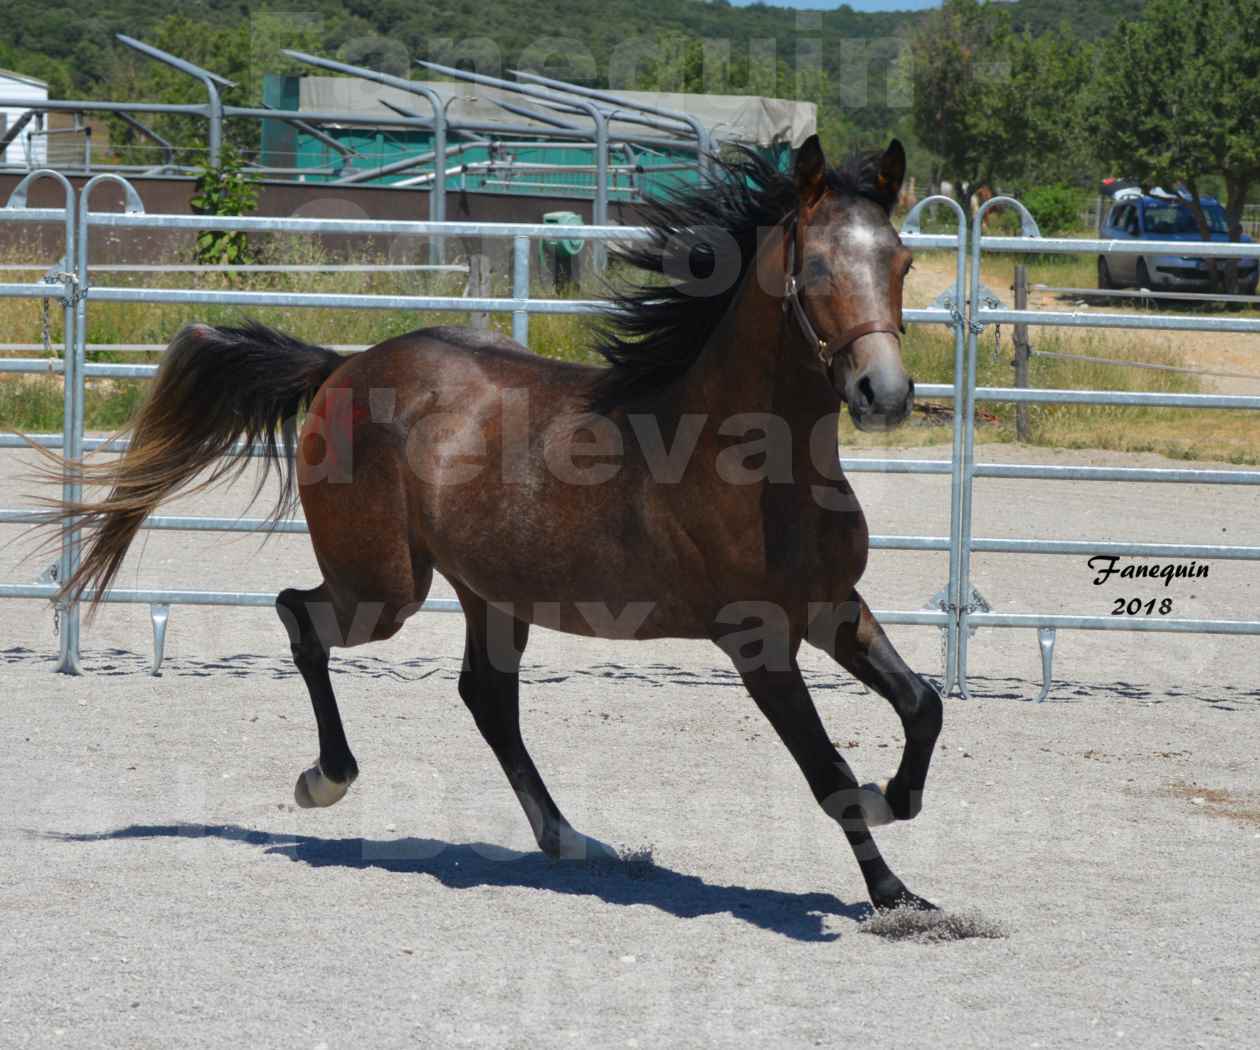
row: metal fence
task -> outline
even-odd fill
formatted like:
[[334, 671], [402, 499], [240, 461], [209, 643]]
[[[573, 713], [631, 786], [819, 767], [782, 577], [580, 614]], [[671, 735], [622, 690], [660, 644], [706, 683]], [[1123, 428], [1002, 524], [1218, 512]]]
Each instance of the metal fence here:
[[[531, 240], [583, 238], [603, 244], [644, 239], [648, 231], [630, 227], [148, 215], [134, 189], [121, 177], [107, 173], [91, 179], [77, 196], [62, 175], [38, 171], [22, 182], [0, 213], [0, 222], [63, 222], [68, 269], [53, 268], [41, 282], [0, 285], [0, 295], [58, 300], [65, 318], [64, 360], [0, 358], [0, 372], [61, 372], [66, 385], [63, 434], [36, 435], [35, 441], [73, 458], [91, 450], [120, 451], [126, 446], [84, 437], [83, 394], [88, 378], [151, 378], [157, 366], [87, 362], [87, 311], [93, 301], [355, 309], [399, 309], [511, 313], [513, 338], [528, 343], [530, 314], [590, 314], [604, 309], [604, 300], [531, 299]], [[1026, 237], [981, 237], [982, 208], [968, 234], [967, 217], [955, 201], [936, 196], [920, 202], [903, 223], [902, 239], [909, 247], [953, 250], [957, 255], [952, 297], [946, 307], [904, 311], [907, 323], [945, 325], [953, 331], [954, 384], [919, 384], [921, 397], [951, 399], [954, 408], [951, 459], [844, 459], [845, 471], [948, 476], [951, 480], [948, 536], [875, 535], [871, 548], [947, 553], [946, 585], [929, 609], [882, 609], [875, 612], [884, 623], [938, 627], [944, 640], [944, 685], [967, 695], [968, 637], [979, 627], [1036, 627], [1043, 658], [1043, 700], [1049, 688], [1055, 632], [1060, 628], [1260, 634], [1260, 621], [1195, 620], [993, 613], [970, 584], [972, 553], [1095, 554], [1260, 560], [1260, 547], [1099, 542], [1086, 539], [1040, 540], [995, 539], [972, 536], [974, 481], [979, 477], [1260, 485], [1260, 471], [1064, 467], [978, 463], [975, 450], [976, 401], [1052, 402], [1260, 410], [1260, 397], [976, 387], [977, 339], [985, 325], [1007, 323], [1260, 332], [1260, 321], [1238, 318], [1004, 310], [985, 305], [981, 298], [979, 251], [1093, 254], [1172, 249], [1172, 245], [1039, 238], [1031, 217], [1015, 200], [995, 198], [1022, 213]], [[266, 233], [502, 238], [512, 240], [512, 291], [508, 298], [347, 294], [96, 286], [88, 262], [91, 235], [101, 229], [227, 230]], [[154, 630], [154, 670], [159, 666], [171, 604], [271, 606], [272, 593], [114, 588], [103, 601], [149, 604]], [[40, 583], [0, 585], [0, 598], [50, 599], [78, 565], [77, 536], [67, 532], [57, 565]], [[262, 520], [157, 515], [144, 522], [147, 529], [205, 531], [258, 531]], [[79, 610], [73, 606], [59, 609], [59, 672], [79, 673]], [[26, 209], [26, 188], [37, 178], [58, 179], [66, 195], [65, 209]], [[122, 213], [89, 211], [93, 189], [104, 180], [122, 185], [126, 202]], [[931, 206], [951, 208], [958, 226], [954, 235], [920, 234], [919, 217]], [[1198, 245], [1195, 251], [1214, 256], [1260, 255], [1260, 245]], [[0, 524], [32, 521], [30, 508], [0, 509]], [[430, 599], [426, 611], [457, 611], [455, 600]], [[279, 532], [306, 532], [304, 521], [281, 521]], [[21, 437], [0, 434], [0, 448], [24, 446]], [[67, 480], [63, 496], [76, 500], [79, 486]]]
[[[1260, 620], [1236, 621], [1130, 616], [1051, 615], [1032, 611], [1017, 614], [995, 613], [970, 584], [970, 562], [973, 551], [1061, 555], [1102, 554], [1181, 559], [1206, 558], [1260, 560], [1260, 547], [1091, 541], [1085, 540], [980, 539], [972, 536], [973, 483], [977, 477], [1043, 479], [1064, 482], [1155, 482], [1177, 484], [1260, 485], [1260, 470], [1161, 469], [977, 463], [975, 448], [975, 403], [979, 401], [1090, 404], [1260, 411], [1260, 397], [1081, 390], [986, 388], [976, 387], [978, 336], [987, 325], [1008, 323], [1050, 326], [1260, 333], [1260, 320], [1232, 317], [1123, 314], [1076, 311], [1009, 310], [985, 305], [980, 290], [980, 250], [1024, 254], [1134, 254], [1152, 250], [1174, 254], [1185, 250], [1185, 244], [1040, 237], [1033, 217], [1018, 201], [998, 197], [979, 208], [973, 222], [968, 327], [967, 387], [963, 457], [954, 464], [963, 491], [961, 576], [957, 583], [957, 641], [953, 676], [964, 695], [969, 695], [967, 680], [968, 640], [978, 627], [1037, 628], [1043, 664], [1042, 701], [1050, 690], [1056, 631], [1074, 629], [1249, 635], [1260, 635]], [[981, 224], [988, 208], [1002, 204], [1014, 206], [1021, 215], [1024, 237], [981, 237]], [[1260, 257], [1260, 244], [1195, 243], [1195, 254], [1220, 258]]]

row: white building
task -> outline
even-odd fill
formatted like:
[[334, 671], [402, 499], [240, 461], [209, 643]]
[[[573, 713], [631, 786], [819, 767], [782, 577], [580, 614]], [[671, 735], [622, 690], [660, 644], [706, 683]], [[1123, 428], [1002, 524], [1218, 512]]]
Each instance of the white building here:
[[[45, 164], [47, 139], [44, 134], [30, 134], [44, 127], [43, 114], [38, 114], [28, 121], [21, 131], [3, 152], [2, 163], [6, 165], [25, 167], [39, 167]], [[0, 69], [0, 98], [21, 100], [44, 101], [48, 100], [48, 85], [41, 80], [11, 71]], [[0, 140], [4, 139], [17, 121], [29, 111], [27, 107], [19, 106], [0, 106]]]

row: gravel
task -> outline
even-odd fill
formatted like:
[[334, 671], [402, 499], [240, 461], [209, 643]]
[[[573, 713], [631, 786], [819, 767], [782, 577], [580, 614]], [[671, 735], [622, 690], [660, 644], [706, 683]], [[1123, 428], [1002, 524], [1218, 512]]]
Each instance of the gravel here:
[[[621, 849], [621, 864], [550, 863], [536, 851], [519, 807], [456, 693], [463, 625], [458, 615], [422, 616], [389, 643], [337, 654], [333, 677], [362, 776], [331, 810], [297, 810], [292, 783], [317, 750], [309, 703], [270, 612], [175, 607], [162, 676], [150, 677], [147, 611], [114, 606], [84, 632], [84, 678], [51, 675], [51, 617], [39, 602], [0, 603], [0, 779], [10, 800], [0, 814], [0, 1046], [176, 1047], [233, 1044], [264, 1047], [816, 1046], [1249, 1046], [1259, 1019], [1260, 900], [1260, 657], [1256, 639], [1062, 632], [1051, 700], [1037, 706], [1039, 659], [1033, 631], [982, 631], [973, 641], [973, 702], [951, 700], [922, 815], [876, 834], [887, 859], [912, 889], [945, 908], [940, 918], [873, 918], [844, 837], [815, 807], [797, 769], [714, 648], [692, 642], [614, 643], [536, 632], [526, 655], [522, 714], [526, 737], [556, 799], [578, 828]], [[975, 534], [1254, 543], [1254, 491], [982, 481]], [[119, 583], [272, 590], [316, 579], [308, 541], [153, 533]], [[902, 736], [891, 709], [809, 651], [803, 668], [829, 730], [863, 780], [894, 769]], [[977, 584], [996, 609], [1106, 612], [1113, 597], [1076, 558], [978, 557]], [[943, 480], [858, 474], [855, 480], [876, 533], [943, 533]], [[944, 556], [875, 552], [864, 591], [879, 608], [919, 608], [944, 582]], [[1260, 608], [1256, 566], [1219, 561], [1208, 578], [1169, 587], [1183, 615], [1237, 618]], [[1156, 458], [984, 448], [983, 459], [1155, 464]], [[914, 666], [939, 675], [937, 632], [906, 627], [891, 632]], [[3, 549], [3, 580], [29, 580], [41, 566]], [[230, 493], [177, 504], [175, 512], [240, 510]], [[6, 457], [0, 503], [17, 506], [17, 460]]]

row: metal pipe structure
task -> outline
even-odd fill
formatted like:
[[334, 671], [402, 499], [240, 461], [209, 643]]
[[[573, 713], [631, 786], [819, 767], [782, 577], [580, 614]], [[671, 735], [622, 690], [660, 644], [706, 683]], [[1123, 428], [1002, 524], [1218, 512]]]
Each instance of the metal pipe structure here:
[[1013, 238], [1024, 251], [1028, 251], [1027, 238], [1041, 239], [1035, 220], [1022, 204], [1005, 197], [994, 197], [979, 208], [973, 219], [971, 249], [971, 283], [968, 301], [968, 316], [967, 396], [964, 407], [964, 438], [961, 461], [956, 461], [962, 495], [962, 517], [960, 541], [962, 555], [956, 587], [960, 598], [958, 613], [960, 621], [957, 652], [957, 682], [962, 695], [970, 699], [967, 677], [968, 615], [982, 610], [980, 595], [973, 593], [970, 578], [970, 567], [975, 459], [975, 414], [978, 331], [974, 319], [980, 307], [980, 242], [983, 232], [981, 223], [984, 215], [995, 202], [1010, 203], [1020, 212], [1022, 238]]
[[205, 116], [207, 107], [197, 104], [153, 103], [147, 102], [118, 102], [94, 100], [41, 100], [26, 98], [0, 98], [0, 107], [23, 107], [35, 112], [105, 112], [109, 113], [128, 112], [168, 113], [197, 116]]
[[[84, 300], [206, 303], [252, 305], [473, 310], [494, 309], [512, 312], [514, 331], [528, 339], [526, 326], [529, 313], [593, 313], [607, 308], [604, 300], [529, 300], [529, 240], [539, 238], [598, 237], [623, 241], [649, 238], [650, 232], [639, 228], [511, 224], [447, 223], [442, 227], [450, 233], [513, 237], [515, 262], [512, 299], [346, 295], [330, 297], [318, 294], [169, 289], [97, 288], [84, 283]], [[194, 229], [199, 228], [274, 230], [308, 233], [343, 233], [350, 232], [411, 233], [434, 228], [435, 224], [326, 219], [275, 219], [266, 217], [160, 216], [144, 214], [130, 195], [127, 212], [86, 212], [80, 200], [79, 218], [84, 234], [77, 242], [76, 256], [85, 265], [88, 227]], [[155, 628], [155, 668], [160, 662], [170, 604], [270, 606], [270, 595], [212, 591], [113, 590], [105, 601], [149, 604]], [[150, 520], [151, 528], [164, 530], [257, 531], [258, 521], [161, 516]], [[844, 464], [854, 471], [949, 473], [949, 463], [890, 460], [860, 460]], [[78, 368], [76, 386], [89, 377], [148, 378], [157, 370], [155, 365], [89, 364]], [[887, 623], [948, 627], [946, 612], [933, 610], [881, 611], [880, 616]], [[52, 585], [0, 585], [0, 598], [47, 598], [55, 592]], [[79, 437], [79, 450], [124, 451], [128, 444], [125, 440]], [[948, 324], [952, 315], [941, 310], [906, 311], [906, 320]], [[917, 549], [914, 538], [876, 536], [873, 543], [898, 549]], [[34, 435], [32, 440], [44, 447], [66, 448], [65, 436]], [[927, 397], [952, 393], [951, 387], [926, 386], [920, 389]], [[281, 524], [282, 532], [305, 532], [304, 522], [288, 521]], [[0, 522], [16, 522], [29, 512], [0, 512]], [[82, 361], [85, 342], [79, 337], [77, 360]], [[15, 447], [12, 441], [0, 439], [0, 447]], [[76, 665], [78, 638], [77, 631], [73, 636]], [[938, 244], [951, 238], [924, 238]], [[432, 605], [433, 610], [446, 611], [446, 605]]]
[[[967, 257], [966, 251], [967, 215], [961, 205], [951, 197], [935, 195], [923, 199], [914, 206], [904, 219], [901, 230], [902, 237], [921, 234], [921, 215], [932, 206], [943, 205], [952, 209], [957, 221], [956, 267], [951, 325], [954, 332], [954, 359], [952, 461], [955, 465], [962, 461], [965, 438], [963, 421], [966, 408], [967, 372], [964, 354], [967, 325], [963, 310], [966, 287]], [[943, 676], [943, 692], [948, 696], [959, 676], [958, 655], [959, 613], [965, 599], [961, 589], [961, 568], [964, 558], [961, 539], [964, 492], [961, 472], [954, 470], [951, 475], [949, 557], [945, 609], [949, 616], [946, 632], [946, 655]]]
[[222, 131], [224, 115], [223, 106], [217, 86], [236, 87], [235, 83], [167, 52], [122, 33], [116, 33], [116, 39], [128, 47], [201, 81], [207, 92], [208, 102], [203, 110], [209, 122], [208, 147], [208, 165], [216, 169], [221, 163]]
[[[1016, 540], [974, 540], [971, 534], [972, 494], [975, 477], [1079, 481], [1260, 485], [1260, 471], [1062, 466], [1034, 464], [981, 464], [975, 462], [975, 401], [982, 400], [1027, 403], [1096, 404], [1260, 411], [1260, 397], [1137, 392], [976, 387], [978, 337], [986, 324], [1012, 323], [1059, 326], [1260, 333], [1260, 319], [989, 309], [980, 300], [980, 250], [1021, 253], [1184, 254], [1186, 242], [1115, 241], [1039, 238], [1034, 218], [1017, 200], [996, 196], [978, 209], [973, 221], [966, 428], [961, 476], [964, 494], [963, 553], [959, 584], [966, 599], [959, 615], [958, 681], [963, 695], [970, 696], [967, 680], [968, 637], [978, 627], [1037, 627], [1044, 681], [1039, 698], [1043, 702], [1050, 692], [1056, 631], [1061, 628], [1260, 635], [1260, 619], [1241, 621], [1177, 620], [1136, 616], [1072, 616], [1041, 614], [997, 614], [969, 587], [971, 551], [1044, 554], [1079, 553], [1080, 547], [1072, 541]], [[1084, 544], [1093, 552], [1183, 558], [1203, 557], [1201, 546], [1128, 543]], [[983, 237], [982, 222], [987, 210], [1001, 204], [1017, 209], [1025, 237]], [[1219, 242], [1194, 242], [1194, 254], [1216, 257], [1260, 257], [1260, 245]], [[1260, 561], [1260, 548], [1232, 547], [1227, 557]]]
[[175, 163], [175, 148], [171, 142], [143, 123], [125, 113], [118, 113], [114, 115], [130, 127], [156, 143], [163, 151], [163, 164], [159, 171], [169, 167], [173, 167]]
[[[48, 112], [161, 113], [198, 116], [205, 116], [205, 107], [198, 104], [156, 103], [140, 101], [115, 102], [95, 100], [35, 100], [23, 98], [0, 98], [0, 107], [29, 108], [33, 113]], [[433, 121], [422, 117], [411, 118], [378, 116], [357, 112], [271, 110], [266, 108], [225, 105], [221, 108], [225, 118], [277, 119], [277, 113], [289, 113], [296, 118], [318, 123], [341, 124], [374, 127], [420, 128], [433, 131]], [[482, 121], [460, 120], [448, 122], [447, 133], [473, 132], [483, 134], [537, 135], [542, 129], [525, 125], [509, 125]], [[697, 145], [688, 139], [671, 140], [654, 136], [620, 133], [617, 140], [646, 146], [694, 152]], [[547, 132], [551, 138], [571, 138], [580, 143], [592, 143], [592, 134], [585, 129], [548, 128]], [[400, 113], [401, 108], [382, 99], [382, 103]]]
[[[434, 154], [439, 157], [445, 157], [447, 146], [447, 126], [445, 110], [437, 93], [427, 86], [399, 77], [289, 49], [283, 49], [282, 53], [291, 58], [313, 66], [358, 77], [396, 88], [426, 99], [433, 109], [432, 125]], [[439, 223], [446, 218], [445, 174], [442, 165], [438, 165], [439, 174], [435, 179], [429, 202], [429, 219]], [[443, 262], [444, 250], [443, 242], [439, 239], [431, 242], [431, 262], [438, 263]]]
[[495, 99], [493, 103], [507, 112], [546, 124], [550, 127], [568, 130], [580, 130], [577, 126], [552, 115], [540, 113], [528, 107], [518, 105]]
[[5, 152], [7, 148], [17, 137], [25, 127], [36, 115], [36, 110], [26, 110], [0, 137], [0, 157]]
[[[82, 382], [74, 366], [74, 348], [78, 343], [77, 327], [81, 285], [70, 269], [78, 258], [76, 239], [77, 232], [76, 191], [64, 175], [50, 169], [39, 169], [25, 176], [13, 190], [0, 213], [0, 220], [34, 221], [45, 210], [27, 209], [28, 189], [40, 180], [50, 179], [61, 185], [64, 207], [62, 214], [52, 213], [64, 223], [64, 255], [61, 263], [63, 322], [63, 428], [61, 443], [63, 448], [74, 448], [75, 435], [81, 433], [81, 418], [75, 415], [82, 403]], [[59, 633], [59, 652], [56, 670], [63, 673], [79, 674], [77, 616], [72, 626], [68, 621]], [[56, 568], [56, 580], [66, 581], [72, 573], [77, 555], [77, 537], [69, 530], [63, 530], [59, 557]], [[70, 475], [63, 476], [62, 495], [65, 500], [73, 499], [80, 488]]]
[[307, 121], [290, 116], [280, 115], [284, 111], [279, 111], [275, 107], [264, 102], [263, 108], [276, 111], [278, 120], [291, 126], [314, 138], [315, 140], [337, 152], [343, 159], [351, 157], [359, 156], [358, 151], [346, 146], [333, 137]]
[[[433, 122], [423, 117], [419, 114], [384, 98], [376, 100], [382, 105], [400, 115], [414, 118], [422, 123], [426, 129], [432, 130]], [[467, 139], [474, 139], [473, 134], [459, 127], [453, 126], [447, 113], [447, 104], [443, 104], [443, 111], [446, 118], [449, 150], [449, 138], [454, 135]], [[447, 99], [448, 104], [453, 99]]]
[[[617, 226], [278, 218], [253, 216], [148, 216], [126, 181], [107, 174], [91, 180], [69, 210], [25, 209], [27, 178], [0, 212], [0, 221], [65, 222], [74, 274], [55, 273], [34, 284], [0, 284], [0, 297], [65, 298], [66, 358], [0, 359], [0, 372], [65, 374], [66, 419], [62, 434], [31, 435], [32, 442], [74, 456], [91, 449], [115, 454], [127, 448], [126, 440], [83, 437], [83, 387], [91, 378], [150, 378], [157, 366], [86, 362], [86, 313], [89, 301], [209, 304], [221, 306], [510, 312], [514, 337], [526, 343], [530, 314], [592, 314], [608, 308], [604, 300], [530, 299], [530, 241], [541, 238], [628, 241], [651, 238], [650, 230]], [[955, 333], [953, 384], [919, 384], [920, 397], [952, 399], [955, 408], [954, 455], [946, 460], [845, 457], [841, 464], [848, 473], [914, 474], [950, 478], [950, 536], [872, 536], [870, 542], [877, 549], [948, 553], [951, 575], [944, 596], [925, 610], [877, 610], [884, 623], [937, 626], [945, 635], [945, 683], [967, 695], [968, 636], [978, 627], [1036, 627], [1043, 662], [1043, 700], [1050, 689], [1055, 632], [1061, 628], [1260, 635], [1260, 620], [1233, 621], [992, 612], [970, 585], [970, 560], [973, 552], [1076, 556], [1086, 553], [1143, 557], [1260, 560], [1259, 546], [973, 537], [974, 480], [1012, 478], [1082, 482], [1129, 482], [1260, 486], [1260, 470], [1217, 470], [976, 463], [975, 406], [980, 400], [1225, 409], [1260, 412], [1260, 396], [980, 387], [976, 384], [978, 334], [986, 323], [1060, 324], [1059, 313], [987, 309], [980, 304], [979, 252], [996, 240], [1006, 252], [1079, 251], [1082, 243], [1041, 239], [1024, 211], [1026, 238], [982, 239], [978, 215], [969, 245], [966, 215], [951, 201], [929, 199], [923, 206], [946, 202], [960, 221], [956, 236], [918, 234], [918, 210], [908, 216], [901, 235], [906, 246], [950, 249], [957, 253], [953, 309], [904, 310], [906, 322], [948, 325]], [[511, 297], [400, 296], [181, 288], [91, 287], [87, 261], [90, 227], [119, 229], [232, 230], [310, 234], [373, 234], [511, 237], [513, 269]], [[112, 591], [104, 600], [150, 603], [159, 658], [170, 603], [270, 605], [270, 596], [212, 591]], [[1260, 332], [1260, 319], [1098, 315], [1080, 323], [1119, 316], [1137, 328], [1184, 328]], [[258, 521], [158, 515], [147, 526], [157, 530], [257, 531]], [[121, 183], [127, 195], [127, 212], [89, 212], [88, 199], [97, 181]], [[77, 607], [64, 610], [59, 670], [78, 671]], [[0, 585], [0, 597], [51, 597], [56, 583]], [[69, 530], [56, 577], [65, 580], [78, 562]], [[31, 510], [0, 510], [0, 524], [28, 521]], [[1259, 245], [1215, 245], [1238, 255], [1260, 256]], [[15, 435], [0, 435], [0, 448], [20, 448], [27, 442]], [[1146, 252], [1150, 242], [1129, 242], [1113, 251]], [[304, 522], [282, 522], [281, 532], [303, 532]], [[961, 311], [966, 283], [970, 316]], [[62, 493], [73, 500], [79, 491], [71, 485]], [[59, 276], [63, 287], [44, 283]], [[1000, 197], [994, 203], [1020, 206]]]
[[[600, 108], [610, 122], [614, 120], [646, 127], [673, 135], [692, 134], [692, 128], [679, 121], [677, 125], [672, 125], [659, 120], [655, 120], [647, 116], [624, 113], [624, 107], [613, 107], [601, 106]], [[558, 100], [541, 104], [560, 112], [578, 114], [582, 112], [571, 101]], [[536, 115], [531, 119], [542, 119]]]
[[[88, 264], [89, 227], [87, 220], [91, 195], [96, 186], [108, 182], [122, 186], [127, 214], [143, 211], [143, 204], [135, 190], [125, 179], [110, 172], [91, 177], [80, 190], [77, 203], [77, 233], [72, 257], [77, 291], [74, 302], [72, 337], [67, 339], [65, 358], [65, 383], [67, 390], [67, 403], [72, 404], [72, 411], [67, 414], [63, 452], [66, 460], [75, 461], [83, 456], [87, 314], [86, 291], [89, 285]], [[79, 674], [80, 611], [78, 603], [72, 603], [62, 613], [62, 666], [58, 669], [69, 674]], [[80, 557], [80, 535], [73, 523], [64, 532], [69, 549], [62, 580], [69, 580], [78, 568]], [[76, 478], [66, 485], [66, 502], [79, 502], [82, 498], [82, 485]]]
[[[608, 192], [607, 177], [609, 136], [607, 122], [600, 108], [585, 100], [578, 100], [574, 104], [589, 116], [595, 126], [596, 156], [597, 171], [593, 210], [594, 224], [601, 226], [606, 225], [608, 217]], [[418, 61], [419, 66], [461, 80], [493, 86], [528, 97], [546, 101], [554, 101], [554, 94], [491, 76], [469, 72], [427, 61]], [[591, 249], [595, 272], [602, 272], [606, 263], [606, 249], [602, 240], [597, 240]]]
[[673, 111], [633, 101], [611, 92], [571, 84], [536, 74], [515, 70], [509, 71], [520, 80], [549, 87], [561, 92], [588, 99], [597, 99], [625, 108], [682, 122], [690, 127], [696, 138], [700, 172], [708, 172], [713, 154], [713, 144], [709, 131], [698, 118], [684, 112]]

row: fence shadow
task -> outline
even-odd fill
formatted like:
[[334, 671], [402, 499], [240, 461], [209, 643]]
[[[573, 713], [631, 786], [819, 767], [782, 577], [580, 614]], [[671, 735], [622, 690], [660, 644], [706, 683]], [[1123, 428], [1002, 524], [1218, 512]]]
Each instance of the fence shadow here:
[[524, 853], [485, 843], [452, 843], [436, 839], [405, 838], [385, 840], [277, 834], [232, 825], [170, 824], [128, 826], [108, 831], [85, 833], [25, 832], [28, 836], [68, 843], [89, 843], [143, 839], [209, 838], [240, 843], [317, 868], [375, 869], [403, 875], [432, 877], [451, 890], [481, 887], [509, 887], [535, 889], [564, 895], [596, 897], [612, 906], [648, 905], [682, 920], [724, 914], [761, 929], [801, 942], [831, 942], [842, 935], [825, 927], [829, 916], [857, 922], [875, 915], [869, 903], [850, 904], [827, 892], [798, 893], [762, 888], [718, 884], [659, 865], [645, 855], [618, 862], [582, 863], [550, 860], [538, 851]]

